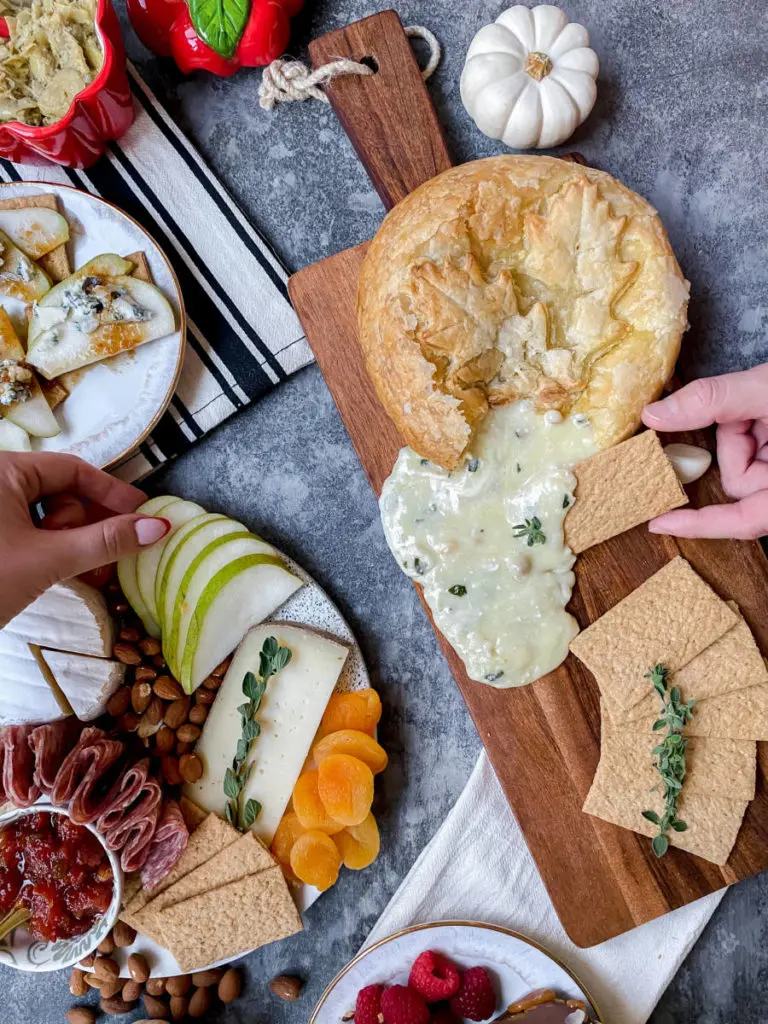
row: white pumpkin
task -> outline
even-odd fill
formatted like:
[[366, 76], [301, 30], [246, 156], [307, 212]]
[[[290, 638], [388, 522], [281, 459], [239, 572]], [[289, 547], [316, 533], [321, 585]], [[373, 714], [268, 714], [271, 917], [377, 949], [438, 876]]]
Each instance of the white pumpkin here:
[[597, 54], [589, 47], [589, 34], [582, 25], [568, 22], [566, 14], [556, 6], [542, 5], [532, 8], [516, 5], [503, 12], [494, 23], [481, 28], [471, 43], [461, 78], [461, 95], [465, 108], [483, 133], [515, 149], [548, 148], [564, 142], [588, 116], [596, 100], [596, 79], [599, 67]]

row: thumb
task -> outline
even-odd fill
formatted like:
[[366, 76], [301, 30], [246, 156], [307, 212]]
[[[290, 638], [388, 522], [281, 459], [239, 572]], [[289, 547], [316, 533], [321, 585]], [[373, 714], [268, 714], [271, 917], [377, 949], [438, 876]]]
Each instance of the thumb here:
[[47, 557], [52, 575], [59, 579], [67, 579], [137, 553], [143, 549], [151, 546], [167, 534], [170, 527], [168, 520], [157, 517], [144, 517], [131, 514], [125, 514], [108, 517], [90, 525], [69, 529], [51, 531], [46, 534]]

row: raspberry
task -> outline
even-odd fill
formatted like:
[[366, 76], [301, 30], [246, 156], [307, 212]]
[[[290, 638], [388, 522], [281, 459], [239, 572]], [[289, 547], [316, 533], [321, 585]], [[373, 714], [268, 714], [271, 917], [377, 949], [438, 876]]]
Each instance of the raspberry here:
[[430, 1012], [422, 996], [413, 989], [407, 986], [397, 985], [387, 989], [383, 994], [381, 1000], [381, 1007], [385, 1024], [430, 1024]]
[[439, 953], [428, 950], [418, 956], [412, 967], [409, 980], [409, 986], [421, 994], [428, 1003], [433, 1003], [449, 999], [458, 992], [460, 984], [460, 976], [458, 968], [449, 960]]
[[385, 986], [378, 984], [372, 984], [360, 990], [357, 997], [354, 1019], [354, 1024], [381, 1024], [381, 1001]]
[[450, 1001], [450, 1009], [460, 1017], [475, 1021], [483, 1021], [491, 1017], [496, 1008], [496, 995], [487, 970], [483, 967], [472, 967], [463, 972], [458, 993]]

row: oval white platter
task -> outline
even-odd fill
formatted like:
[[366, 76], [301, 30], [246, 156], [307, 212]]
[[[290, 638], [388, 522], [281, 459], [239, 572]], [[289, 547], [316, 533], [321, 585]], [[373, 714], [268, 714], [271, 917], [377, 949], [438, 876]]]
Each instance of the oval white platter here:
[[[292, 623], [305, 626], [338, 640], [349, 647], [349, 654], [336, 688], [340, 692], [367, 688], [371, 685], [368, 672], [359, 646], [351, 629], [340, 611], [328, 595], [302, 567], [286, 556], [281, 555], [290, 570], [306, 584], [269, 617], [268, 621]], [[139, 934], [134, 944], [123, 949], [116, 949], [113, 955], [119, 962], [122, 977], [128, 978], [127, 959], [131, 952], [140, 952], [146, 956], [151, 969], [151, 975], [157, 977], [172, 977], [183, 973], [171, 953], [147, 937]], [[309, 885], [292, 886], [292, 892], [299, 909], [303, 914], [323, 893]], [[213, 967], [232, 962], [236, 956], [207, 966]], [[336, 884], [343, 884], [344, 872]]]
[[584, 988], [572, 973], [536, 943], [519, 934], [496, 926], [470, 922], [446, 922], [416, 926], [398, 933], [365, 949], [343, 969], [329, 985], [307, 1024], [337, 1024], [354, 1008], [358, 991], [370, 984], [406, 984], [412, 964], [419, 954], [430, 949], [444, 954], [461, 967], [485, 966], [492, 976], [498, 997], [497, 1014], [511, 1003], [538, 988], [551, 988], [562, 998], [583, 999], [591, 1009], [591, 1016], [599, 1021], [599, 1011]]
[[[176, 318], [177, 330], [172, 334], [78, 371], [66, 378], [70, 394], [54, 413], [62, 432], [54, 438], [32, 438], [33, 450], [64, 452], [76, 455], [101, 468], [113, 465], [137, 447], [151, 431], [170, 401], [180, 372], [185, 341], [184, 307], [176, 276], [163, 252], [140, 225], [112, 204], [82, 191], [63, 185], [16, 182], [0, 184], [0, 198], [56, 193], [63, 214], [70, 225], [69, 257], [73, 271], [95, 256], [112, 252], [125, 257], [140, 250], [146, 255], [155, 284], [171, 304]], [[22, 338], [26, 338], [25, 302], [2, 295], [1, 301]]]

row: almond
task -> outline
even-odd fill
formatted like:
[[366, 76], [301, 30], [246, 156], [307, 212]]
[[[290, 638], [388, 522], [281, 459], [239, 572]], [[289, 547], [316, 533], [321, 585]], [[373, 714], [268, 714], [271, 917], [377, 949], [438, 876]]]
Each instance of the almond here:
[[131, 701], [131, 690], [130, 686], [121, 686], [110, 698], [106, 705], [106, 709], [109, 714], [114, 717], [119, 717], [129, 709]]
[[163, 700], [172, 701], [184, 698], [185, 695], [181, 686], [172, 676], [166, 674], [157, 677], [153, 685], [154, 693]]
[[156, 638], [147, 636], [140, 641], [138, 646], [145, 656], [150, 657], [157, 655], [162, 651], [162, 643]]
[[146, 716], [153, 725], [157, 725], [162, 722], [164, 713], [164, 705], [162, 700], [158, 696], [153, 696], [146, 710]]
[[188, 1007], [188, 1015], [192, 1018], [204, 1018], [210, 1009], [211, 1001], [210, 988], [197, 988], [191, 996]]
[[127, 732], [132, 732], [137, 730], [140, 722], [140, 716], [131, 710], [129, 710], [118, 719], [117, 723], [117, 727], [120, 731]]
[[113, 654], [114, 658], [124, 664], [136, 666], [141, 664], [142, 658], [141, 654], [137, 648], [131, 644], [123, 642], [117, 642], [113, 648]]
[[302, 987], [302, 981], [298, 977], [287, 975], [280, 975], [269, 982], [269, 989], [280, 999], [286, 1001], [296, 1001], [299, 997]]
[[187, 696], [174, 701], [166, 710], [164, 720], [166, 725], [170, 728], [176, 730], [186, 721], [190, 705], [190, 700]]
[[74, 968], [70, 977], [69, 986], [71, 994], [76, 997], [84, 996], [88, 993], [89, 987], [86, 981], [85, 973], [78, 969]]
[[116, 961], [109, 957], [105, 956], [101, 956], [96, 959], [93, 967], [94, 973], [99, 982], [112, 980], [119, 977], [120, 970]]
[[122, 998], [127, 1002], [134, 1003], [138, 1000], [142, 993], [143, 987], [139, 982], [132, 980], [124, 982], [121, 993]]
[[168, 1005], [162, 998], [149, 994], [145, 992], [143, 998], [145, 1008], [148, 1014], [155, 1020], [165, 1020], [169, 1018], [170, 1012]]
[[134, 678], [136, 682], [152, 682], [157, 678], [157, 670], [151, 666], [141, 665], [135, 669]]
[[151, 721], [149, 714], [146, 712], [141, 717], [137, 731], [138, 735], [144, 740], [145, 746], [149, 746], [149, 737], [154, 736], [159, 729], [158, 724]]
[[174, 731], [164, 724], [157, 733], [155, 739], [155, 744], [157, 749], [161, 754], [170, 752], [175, 746], [176, 740]]
[[166, 984], [166, 990], [172, 996], [182, 996], [187, 994], [192, 985], [192, 981], [190, 975], [182, 975], [174, 977], [168, 978]]
[[176, 732], [177, 740], [186, 743], [195, 743], [201, 734], [201, 730], [198, 726], [191, 723], [187, 723], [177, 728]]
[[[231, 663], [232, 657], [230, 656], [222, 661], [211, 673], [211, 677], [216, 678], [220, 678], [225, 675]], [[205, 680], [203, 685], [207, 685], [209, 680]]]
[[147, 681], [145, 682], [134, 682], [131, 692], [131, 703], [134, 711], [138, 714], [143, 714], [146, 710], [152, 697], [152, 685]]
[[[129, 1013], [134, 1009], [133, 1004], [128, 1003], [118, 996], [101, 999], [99, 1005], [103, 1012], [110, 1015], [117, 1016]], [[95, 1017], [91, 1019], [95, 1020]]]
[[167, 979], [160, 977], [156, 977], [154, 978], [149, 978], [146, 983], [146, 991], [153, 996], [160, 996], [164, 994], [166, 990], [166, 985]]
[[152, 663], [155, 667], [157, 669], [161, 671], [165, 670], [167, 666], [166, 662], [162, 655], [163, 654], [156, 654], [152, 659]]
[[133, 644], [137, 644], [141, 638], [141, 633], [137, 628], [125, 626], [119, 630], [118, 639]]
[[193, 973], [192, 978], [192, 983], [196, 988], [207, 987], [217, 985], [223, 976], [224, 972], [221, 968], [211, 968], [207, 970]]
[[195, 783], [203, 776], [203, 765], [201, 759], [196, 755], [192, 753], [186, 753], [179, 760], [179, 772], [185, 783]]
[[80, 967], [92, 967], [95, 962], [97, 953], [94, 951], [83, 958], [80, 962]]
[[216, 695], [214, 691], [200, 687], [199, 687], [195, 693], [195, 698], [196, 706], [209, 706], [214, 702]]
[[127, 965], [131, 979], [141, 984], [147, 983], [150, 973], [148, 962], [144, 954], [134, 953], [128, 957]]
[[191, 708], [189, 714], [189, 722], [198, 726], [202, 726], [206, 720], [208, 715], [208, 707], [203, 704], [197, 704]]
[[221, 979], [218, 986], [218, 994], [220, 1001], [226, 1004], [234, 1001], [240, 996], [242, 988], [242, 979], [239, 971], [235, 968], [229, 968], [225, 973]]
[[189, 742], [184, 742], [178, 741], [175, 746], [175, 753], [177, 758], [180, 758], [186, 754], [192, 752], [194, 748], [194, 744]]
[[182, 995], [183, 996], [172, 996], [170, 1000], [170, 1009], [171, 1017], [174, 1021], [181, 1020], [186, 1016], [189, 1004], [189, 1001], [187, 997]]
[[107, 999], [111, 998], [119, 994], [124, 984], [124, 980], [119, 978], [120, 977], [107, 981], [102, 981], [99, 985], [99, 989], [101, 997]]
[[69, 1024], [94, 1024], [96, 1017], [95, 1011], [88, 1007], [75, 1007], [66, 1012], [65, 1016]]
[[137, 932], [123, 920], [118, 919], [113, 928], [112, 934], [116, 947], [123, 948], [132, 945], [136, 938]]
[[182, 779], [179, 769], [179, 761], [174, 755], [166, 754], [161, 759], [161, 771], [168, 785], [174, 786], [181, 785]]
[[111, 955], [114, 951], [115, 947], [115, 943], [111, 933], [108, 933], [99, 944], [97, 948], [98, 952], [106, 956]]

